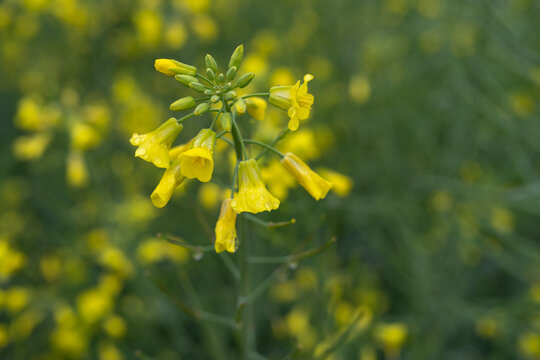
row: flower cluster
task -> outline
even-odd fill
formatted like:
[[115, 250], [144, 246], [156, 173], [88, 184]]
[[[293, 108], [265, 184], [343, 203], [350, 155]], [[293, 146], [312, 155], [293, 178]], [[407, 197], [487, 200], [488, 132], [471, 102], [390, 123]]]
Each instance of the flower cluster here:
[[[250, 72], [237, 76], [244, 54], [243, 46], [239, 45], [231, 56], [227, 71], [220, 73], [216, 60], [209, 54], [205, 57], [206, 71], [202, 75], [196, 67], [170, 59], [156, 59], [155, 69], [165, 75], [172, 77], [181, 84], [201, 94], [199, 98], [187, 96], [174, 101], [169, 107], [174, 111], [194, 110], [180, 119], [170, 118], [155, 130], [146, 134], [133, 134], [129, 142], [136, 147], [135, 156], [152, 163], [157, 167], [165, 169], [164, 175], [151, 196], [153, 204], [160, 208], [167, 204], [176, 188], [187, 179], [196, 179], [203, 183], [211, 181], [214, 169], [214, 154], [217, 139], [221, 140], [233, 147], [236, 155], [236, 164], [232, 173], [231, 196], [223, 201], [220, 214], [215, 229], [216, 235], [215, 248], [216, 252], [235, 252], [238, 244], [236, 229], [236, 215], [245, 212], [254, 214], [277, 209], [281, 202], [267, 190], [257, 160], [268, 152], [279, 156], [284, 169], [291, 174], [310, 195], [317, 200], [324, 198], [332, 187], [332, 183], [324, 179], [312, 170], [306, 163], [293, 153], [283, 154], [273, 146], [288, 132], [298, 130], [300, 120], [305, 120], [309, 117], [314, 99], [313, 95], [308, 93], [308, 84], [313, 78], [311, 74], [304, 75], [304, 82], [288, 86], [273, 86], [268, 92], [238, 95], [237, 91], [248, 86], [256, 74]], [[244, 138], [239, 127], [239, 115], [246, 113], [261, 121], [265, 118], [267, 100], [278, 108], [286, 111], [290, 119], [288, 129], [271, 144]], [[172, 146], [183, 128], [182, 122], [194, 116], [200, 116], [207, 113], [212, 114], [213, 120], [208, 128], [202, 128], [195, 137], [178, 146]], [[255, 145], [263, 150], [255, 157], [250, 157], [246, 149], [246, 144]], [[217, 126], [222, 129], [216, 134]]]

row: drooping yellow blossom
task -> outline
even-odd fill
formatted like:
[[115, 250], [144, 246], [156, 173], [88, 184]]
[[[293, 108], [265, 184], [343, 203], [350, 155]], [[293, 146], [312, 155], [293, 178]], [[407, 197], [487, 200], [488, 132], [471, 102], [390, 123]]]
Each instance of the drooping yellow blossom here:
[[265, 187], [257, 162], [253, 158], [245, 161], [240, 161], [238, 168], [238, 183], [239, 191], [235, 194], [231, 204], [232, 208], [238, 213], [246, 212], [255, 213], [274, 210], [279, 207], [279, 200], [272, 195]]
[[215, 245], [215, 249], [218, 254], [225, 250], [228, 252], [233, 253], [236, 251], [238, 242], [236, 228], [236, 219], [237, 215], [231, 206], [233, 199], [227, 198], [222, 203], [220, 214], [215, 229], [216, 238]]
[[270, 94], [269, 101], [276, 106], [288, 111], [288, 115], [290, 118], [288, 128], [292, 131], [298, 130], [299, 120], [306, 120], [309, 116], [314, 99], [313, 95], [308, 93], [308, 88], [307, 83], [313, 79], [313, 75], [308, 74], [303, 77], [304, 82], [300, 85], [300, 80], [294, 86], [275, 86], [270, 89]]
[[332, 184], [321, 177], [299, 158], [295, 155], [291, 153], [287, 153], [281, 161], [284, 167], [296, 178], [299, 183], [311, 196], [317, 200], [325, 197], [328, 192], [332, 187]]
[[146, 134], [133, 134], [130, 140], [131, 144], [138, 147], [134, 155], [141, 158], [146, 161], [151, 162], [156, 166], [162, 168], [167, 168], [170, 162], [169, 155], [169, 149], [171, 145], [183, 128], [182, 124], [179, 124], [175, 118], [170, 118], [155, 130]]
[[161, 208], [165, 206], [169, 201], [176, 188], [184, 181], [185, 177], [181, 174], [180, 167], [180, 155], [188, 149], [189, 144], [183, 144], [185, 145], [177, 146], [169, 151], [171, 162], [170, 166], [166, 170], [159, 183], [151, 195], [151, 199], [154, 206]]
[[190, 149], [184, 152], [180, 156], [180, 170], [182, 175], [190, 179], [196, 178], [202, 182], [207, 182], [211, 179], [214, 167], [213, 154], [215, 144], [216, 136], [215, 132], [210, 129], [202, 129], [199, 133], [193, 140], [190, 146]]
[[332, 183], [332, 187], [333, 191], [340, 197], [344, 197], [348, 196], [352, 188], [353, 184], [351, 177], [342, 174], [330, 169], [326, 168], [319, 168], [318, 171], [319, 174]]
[[267, 106], [267, 102], [263, 99], [258, 97], [253, 97], [245, 99], [246, 106], [247, 108], [247, 112], [256, 119], [260, 121], [264, 120], [265, 115]]

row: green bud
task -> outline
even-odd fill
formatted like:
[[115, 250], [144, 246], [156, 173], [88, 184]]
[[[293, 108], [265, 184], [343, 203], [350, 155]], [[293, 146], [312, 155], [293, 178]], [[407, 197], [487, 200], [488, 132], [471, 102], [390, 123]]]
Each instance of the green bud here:
[[189, 87], [198, 92], [202, 92], [201, 93], [205, 91], [205, 88], [201, 83], [197, 82], [190, 82], [188, 85]]
[[177, 74], [176, 76], [175, 74], [175, 79], [182, 84], [186, 86], [189, 86], [189, 83], [194, 82], [198, 82], [198, 79], [192, 76], [188, 75], [183, 75]]
[[215, 79], [215, 73], [212, 69], [208, 68], [206, 69], [207, 75], [211, 81], [214, 81]]
[[229, 68], [230, 68], [234, 66], [238, 69], [243, 59], [244, 51], [243, 45], [239, 45], [235, 50], [232, 55], [228, 64]]
[[176, 74], [195, 75], [197, 72], [197, 68], [193, 66], [186, 64], [180, 62], [175, 60], [172, 60], [176, 67], [172, 67], [168, 69]]
[[226, 83], [224, 86], [224, 90], [228, 90], [228, 89], [232, 88], [232, 83], [230, 82]]
[[238, 112], [242, 114], [246, 112], [247, 108], [247, 106], [245, 102], [242, 98], [240, 98], [236, 100], [235, 105]]
[[221, 73], [216, 77], [216, 81], [221, 84], [224, 81], [225, 77], [223, 73]]
[[209, 103], [202, 103], [198, 105], [194, 111], [194, 114], [197, 115], [201, 115], [209, 110], [210, 106]]
[[233, 80], [235, 76], [238, 69], [236, 66], [231, 66], [233, 67], [230, 67], [226, 74], [226, 80], [229, 81]]
[[232, 100], [236, 98], [237, 96], [236, 92], [232, 91], [230, 91], [226, 93], [224, 97], [226, 101], [227, 100]]
[[177, 100], [170, 105], [170, 110], [177, 111], [186, 110], [191, 108], [195, 106], [197, 104], [196, 103], [193, 97], [189, 96]]
[[205, 58], [206, 67], [216, 72], [218, 71], [218, 67], [217, 63], [213, 57], [209, 54], [207, 54]]
[[240, 77], [237, 82], [237, 86], [241, 88], [243, 88], [247, 86], [253, 79], [255, 76], [255, 74], [251, 72], [249, 73], [247, 73], [241, 76]]
[[205, 91], [204, 89], [204, 94], [207, 95], [214, 95], [215, 93], [215, 91], [210, 89], [206, 89]]
[[213, 95], [211, 98], [211, 102], [214, 103], [218, 102], [220, 98], [219, 97], [218, 95]]
[[221, 117], [220, 119], [221, 125], [224, 130], [230, 131], [232, 126], [232, 117], [230, 113], [229, 112], [225, 112]]

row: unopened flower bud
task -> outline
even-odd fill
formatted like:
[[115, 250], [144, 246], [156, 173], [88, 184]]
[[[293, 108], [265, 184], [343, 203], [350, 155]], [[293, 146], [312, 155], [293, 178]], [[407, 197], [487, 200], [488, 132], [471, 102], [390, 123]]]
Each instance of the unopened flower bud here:
[[231, 66], [233, 67], [230, 67], [226, 74], [226, 80], [229, 81], [233, 80], [235, 76], [238, 69], [236, 66]]
[[225, 112], [221, 117], [220, 119], [222, 128], [227, 131], [230, 131], [232, 126], [232, 117], [230, 113], [229, 112]]
[[247, 73], [241, 76], [240, 77], [237, 82], [237, 86], [241, 88], [243, 88], [247, 86], [253, 79], [255, 76], [255, 74], [251, 72], [249, 73]]
[[195, 75], [197, 71], [196, 67], [182, 63], [178, 61], [171, 59], [156, 59], [154, 64], [156, 70], [168, 76], [173, 76], [177, 74]]
[[215, 73], [212, 69], [208, 68], [206, 70], [208, 76], [211, 81], [214, 81], [216, 76], [215, 77]]
[[220, 100], [219, 96], [215, 95], [214, 94], [211, 98], [211, 102], [214, 103], [218, 102]]
[[221, 84], [224, 81], [225, 77], [223, 73], [221, 73], [216, 77], [216, 81]]
[[228, 89], [232, 88], [232, 83], [230, 82], [226, 83], [224, 86], [224, 90], [228, 90]]
[[196, 103], [193, 97], [189, 96], [177, 100], [170, 105], [170, 110], [177, 111], [186, 110], [191, 108], [195, 106], [197, 104]]
[[205, 58], [205, 63], [207, 68], [211, 69], [214, 73], [218, 71], [218, 67], [217, 63], [213, 57], [209, 54], [207, 54]]
[[232, 91], [230, 91], [225, 94], [225, 100], [232, 100], [236, 98], [237, 96], [236, 92]]
[[204, 89], [204, 94], [207, 95], [214, 95], [215, 93], [215, 91], [210, 89], [206, 89], [205, 91]]
[[198, 82], [198, 79], [192, 76], [188, 75], [183, 75], [177, 74], [179, 75], [175, 75], [175, 80], [186, 86], [189, 86], [189, 83], [194, 82]]
[[233, 67], [234, 66], [238, 69], [243, 59], [244, 51], [243, 45], [239, 45], [235, 50], [232, 55], [229, 62], [229, 68]]
[[194, 90], [201, 93], [205, 91], [205, 88], [201, 83], [197, 82], [190, 82], [188, 86]]
[[210, 105], [208, 104], [210, 103], [201, 103], [195, 108], [194, 113], [196, 115], [201, 115], [209, 110]]

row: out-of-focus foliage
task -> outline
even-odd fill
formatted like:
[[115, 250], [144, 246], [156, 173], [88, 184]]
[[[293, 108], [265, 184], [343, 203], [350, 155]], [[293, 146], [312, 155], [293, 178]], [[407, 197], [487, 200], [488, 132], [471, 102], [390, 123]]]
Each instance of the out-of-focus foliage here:
[[[265, 162], [262, 172], [271, 192], [284, 201], [280, 211], [262, 216], [271, 222], [296, 218], [296, 225], [278, 229], [255, 228], [248, 232], [253, 255], [284, 255], [309, 242], [313, 246], [336, 236], [337, 244], [322, 253], [274, 272], [277, 283], [259, 296], [253, 313], [257, 351], [271, 359], [283, 357], [300, 344], [299, 358], [354, 359], [540, 359], [540, 163], [540, 36], [540, 3], [532, 0], [334, 0], [330, 1], [164, 0], [3, 0], [0, 9], [0, 359], [233, 359], [234, 334], [226, 327], [194, 321], [179, 310], [177, 300], [192, 307], [234, 316], [234, 285], [219, 256], [176, 247], [155, 236], [159, 232], [176, 234], [191, 244], [209, 246], [223, 193], [217, 185], [190, 183], [177, 193], [166, 210], [155, 209], [148, 198], [158, 179], [154, 170], [135, 160], [128, 141], [132, 133], [150, 131], [170, 116], [166, 106], [184, 93], [153, 70], [154, 58], [174, 58], [191, 64], [210, 51], [223, 64], [236, 44], [245, 43], [246, 55], [242, 69], [258, 74], [250, 88], [266, 90], [268, 85], [292, 84], [307, 71], [315, 76], [309, 89], [316, 97], [309, 128], [301, 128], [279, 144], [320, 168], [333, 168], [340, 173], [320, 172], [334, 183], [334, 194], [315, 204], [275, 162]], [[271, 139], [288, 118], [270, 107], [257, 138]], [[250, 275], [253, 285], [271, 275], [274, 265], [262, 265]], [[198, 127], [186, 125], [184, 131], [194, 133]]]

